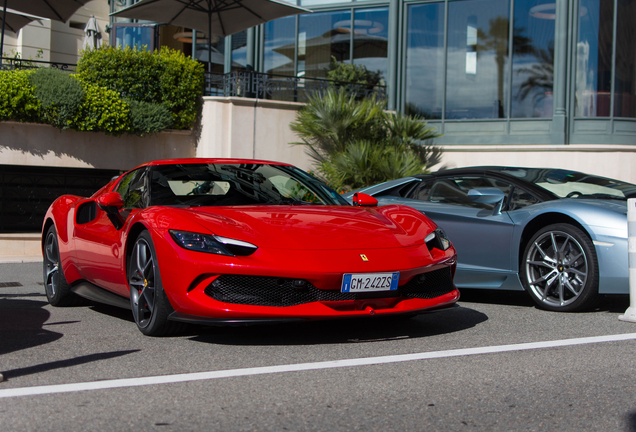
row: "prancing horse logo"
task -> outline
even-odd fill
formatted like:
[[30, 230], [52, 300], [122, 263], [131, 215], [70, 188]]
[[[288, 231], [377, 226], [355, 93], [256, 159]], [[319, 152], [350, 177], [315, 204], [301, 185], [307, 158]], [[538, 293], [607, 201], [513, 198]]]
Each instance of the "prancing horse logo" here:
[[361, 259], [366, 262], [370, 261], [369, 260], [365, 254], [360, 254]]

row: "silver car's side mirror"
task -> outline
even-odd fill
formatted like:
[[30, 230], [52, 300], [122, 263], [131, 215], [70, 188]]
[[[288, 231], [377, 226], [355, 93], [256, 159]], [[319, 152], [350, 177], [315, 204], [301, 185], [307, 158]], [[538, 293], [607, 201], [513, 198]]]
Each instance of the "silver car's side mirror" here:
[[501, 214], [501, 210], [505, 199], [505, 195], [500, 189], [492, 187], [486, 187], [484, 188], [479, 188], [473, 189], [468, 191], [468, 197], [474, 202], [488, 204], [495, 204], [493, 211], [493, 215], [497, 215]]

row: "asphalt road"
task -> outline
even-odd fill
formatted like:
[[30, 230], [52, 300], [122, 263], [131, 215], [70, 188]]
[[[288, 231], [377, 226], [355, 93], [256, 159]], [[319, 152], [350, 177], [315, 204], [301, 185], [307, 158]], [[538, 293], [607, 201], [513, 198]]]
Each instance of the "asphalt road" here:
[[[0, 431], [304, 431], [399, 430], [432, 431], [582, 431], [636, 431], [636, 325], [616, 319], [630, 305], [628, 296], [602, 298], [596, 311], [572, 314], [554, 313], [538, 310], [524, 293], [465, 290], [458, 308], [405, 320], [384, 319], [242, 327], [193, 327], [180, 337], [146, 338], [136, 328], [129, 311], [99, 305], [56, 309], [48, 305], [41, 282], [41, 264], [0, 264], [0, 371], [6, 379], [0, 383]], [[18, 282], [22, 286], [4, 286], [8, 282]]]

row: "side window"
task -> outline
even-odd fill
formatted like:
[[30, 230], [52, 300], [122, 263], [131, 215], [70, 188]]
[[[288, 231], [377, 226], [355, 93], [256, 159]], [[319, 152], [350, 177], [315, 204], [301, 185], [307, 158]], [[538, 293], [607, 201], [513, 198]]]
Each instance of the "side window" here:
[[129, 209], [137, 209], [144, 208], [147, 200], [146, 197], [146, 169], [142, 168], [126, 175], [121, 181], [116, 190], [122, 196], [124, 203], [124, 208]]
[[495, 187], [501, 190], [506, 196], [511, 192], [511, 184], [497, 179], [487, 177], [453, 177], [436, 179], [425, 183], [415, 190], [411, 198], [426, 201], [492, 210], [495, 206], [491, 204], [476, 203], [468, 197], [468, 193], [471, 189], [489, 187]]
[[508, 207], [508, 211], [517, 210], [527, 206], [535, 204], [541, 202], [536, 197], [527, 192], [522, 189], [515, 187], [512, 192], [509, 202]]

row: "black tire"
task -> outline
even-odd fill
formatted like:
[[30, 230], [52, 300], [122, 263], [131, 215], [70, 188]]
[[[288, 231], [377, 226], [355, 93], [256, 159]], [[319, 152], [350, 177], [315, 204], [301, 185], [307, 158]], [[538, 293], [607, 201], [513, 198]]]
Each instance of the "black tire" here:
[[547, 310], [563, 312], [581, 311], [590, 308], [597, 296], [599, 279], [598, 262], [594, 246], [588, 235], [580, 229], [567, 223], [560, 223], [547, 226], [536, 232], [531, 238], [524, 251], [520, 275], [524, 287], [539, 307]]
[[150, 336], [162, 336], [179, 332], [183, 327], [182, 323], [169, 321], [168, 316], [173, 311], [163, 289], [156, 253], [149, 231], [142, 231], [137, 238], [128, 259], [128, 281], [130, 292], [130, 299], [133, 316], [139, 330], [144, 334]]
[[59, 248], [59, 240], [56, 231], [55, 226], [51, 225], [45, 234], [43, 256], [43, 278], [46, 296], [50, 304], [57, 307], [70, 306], [82, 304], [83, 299], [72, 292], [63, 272], [60, 261]]

